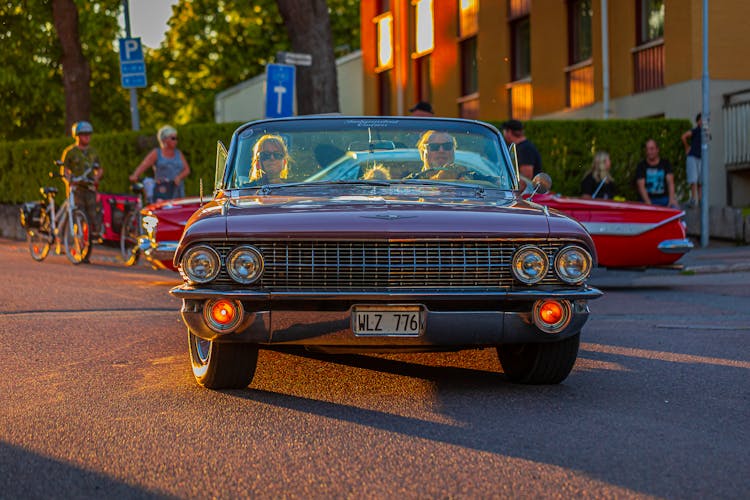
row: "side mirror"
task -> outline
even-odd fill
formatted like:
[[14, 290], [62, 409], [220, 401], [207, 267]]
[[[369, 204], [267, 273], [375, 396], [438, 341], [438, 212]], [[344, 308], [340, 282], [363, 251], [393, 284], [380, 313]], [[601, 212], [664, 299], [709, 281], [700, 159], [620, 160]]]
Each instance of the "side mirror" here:
[[545, 194], [550, 191], [552, 184], [552, 179], [547, 173], [541, 172], [535, 176], [532, 180], [532, 184], [534, 191], [534, 193]]

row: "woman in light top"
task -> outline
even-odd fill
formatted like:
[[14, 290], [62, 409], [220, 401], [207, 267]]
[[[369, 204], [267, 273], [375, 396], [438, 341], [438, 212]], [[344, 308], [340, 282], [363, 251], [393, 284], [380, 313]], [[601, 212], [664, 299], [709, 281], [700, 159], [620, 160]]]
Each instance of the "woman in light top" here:
[[190, 173], [190, 168], [184, 155], [177, 147], [178, 138], [176, 129], [166, 124], [158, 130], [157, 137], [160, 147], [150, 151], [129, 178], [131, 182], [137, 182], [139, 177], [149, 168], [153, 168], [155, 181], [154, 194], [154, 199], [167, 199], [185, 196], [184, 180]]

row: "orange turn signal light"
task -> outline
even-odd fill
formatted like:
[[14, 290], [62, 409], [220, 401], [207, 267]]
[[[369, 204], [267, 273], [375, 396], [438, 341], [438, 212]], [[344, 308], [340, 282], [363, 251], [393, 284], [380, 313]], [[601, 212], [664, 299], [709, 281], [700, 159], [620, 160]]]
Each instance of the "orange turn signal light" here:
[[556, 324], [562, 320], [564, 316], [564, 310], [561, 304], [556, 301], [549, 300], [542, 303], [539, 309], [539, 316], [542, 321], [550, 325]]
[[219, 325], [225, 326], [232, 323], [237, 315], [236, 305], [232, 302], [227, 300], [217, 300], [211, 304], [210, 313], [212, 319]]

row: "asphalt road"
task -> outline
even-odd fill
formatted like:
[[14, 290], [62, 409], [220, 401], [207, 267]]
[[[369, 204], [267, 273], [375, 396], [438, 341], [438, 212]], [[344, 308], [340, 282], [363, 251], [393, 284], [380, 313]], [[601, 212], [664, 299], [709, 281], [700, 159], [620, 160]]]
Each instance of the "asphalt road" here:
[[682, 275], [676, 273], [620, 275], [598, 274], [606, 295], [591, 304], [592, 316], [583, 332], [580, 356], [571, 376], [562, 385], [541, 387], [514, 386], [504, 378], [492, 350], [437, 354], [328, 356], [261, 351], [257, 376], [248, 390], [214, 392], [197, 387], [188, 368], [186, 333], [178, 315], [179, 303], [166, 293], [178, 281], [175, 274], [109, 264], [73, 266], [63, 257], [53, 255], [41, 264], [32, 261], [21, 243], [0, 240], [5, 282], [0, 293], [0, 498], [143, 497], [224, 498], [251, 497], [462, 498], [491, 497], [581, 497], [748, 498], [750, 487], [750, 273]]

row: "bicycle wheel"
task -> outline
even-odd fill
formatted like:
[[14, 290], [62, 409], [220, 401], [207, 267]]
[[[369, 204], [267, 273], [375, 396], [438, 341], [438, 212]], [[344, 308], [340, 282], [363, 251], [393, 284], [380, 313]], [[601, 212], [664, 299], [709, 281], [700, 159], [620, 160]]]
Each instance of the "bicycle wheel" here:
[[66, 221], [63, 240], [66, 254], [69, 260], [74, 264], [78, 264], [85, 259], [88, 255], [90, 247], [90, 230], [89, 223], [85, 215], [82, 211], [75, 209], [73, 213], [72, 221]]
[[140, 221], [139, 214], [135, 211], [130, 211], [125, 217], [121, 230], [120, 239], [120, 249], [122, 258], [126, 266], [131, 266], [137, 263], [140, 253], [137, 249], [138, 238], [140, 234]]
[[27, 240], [30, 253], [33, 259], [40, 262], [46, 258], [50, 249], [50, 239], [49, 234], [41, 229], [27, 229]]

